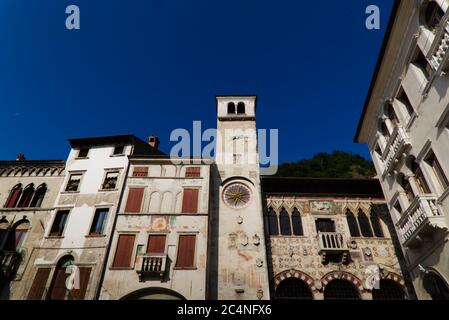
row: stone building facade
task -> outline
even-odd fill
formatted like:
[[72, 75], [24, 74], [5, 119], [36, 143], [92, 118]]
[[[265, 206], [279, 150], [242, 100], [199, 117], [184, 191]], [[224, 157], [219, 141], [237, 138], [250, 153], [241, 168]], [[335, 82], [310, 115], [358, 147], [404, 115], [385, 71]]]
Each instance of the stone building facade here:
[[356, 141], [368, 144], [407, 261], [407, 268], [410, 273], [419, 299], [449, 299], [449, 246], [448, 241], [449, 209], [449, 96], [448, 92], [449, 82], [447, 75], [449, 59], [448, 40], [449, 0], [430, 0], [408, 1], [396, 1], [381, 53], [357, 132]]

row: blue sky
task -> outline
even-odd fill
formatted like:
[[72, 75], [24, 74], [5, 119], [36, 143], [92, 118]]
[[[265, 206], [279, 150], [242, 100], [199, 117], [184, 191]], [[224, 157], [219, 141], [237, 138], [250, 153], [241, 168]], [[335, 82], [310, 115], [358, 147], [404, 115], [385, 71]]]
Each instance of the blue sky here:
[[[144, 139], [153, 132], [160, 137], [164, 152], [170, 149], [170, 132], [177, 128], [191, 129], [193, 120], [201, 120], [203, 128], [216, 127], [215, 94], [258, 94], [258, 128], [279, 129], [280, 162], [301, 160], [321, 151], [344, 150], [368, 156], [367, 147], [353, 143], [353, 138], [369, 86], [392, 6], [393, 0], [299, 1], [225, 0], [82, 0], [0, 0], [0, 101], [1, 111], [0, 160], [14, 159], [17, 153], [22, 152], [30, 159], [65, 159], [69, 149], [67, 138], [132, 133]], [[70, 31], [65, 28], [65, 7], [71, 4], [79, 5], [81, 13], [81, 30]], [[365, 8], [372, 3], [381, 8], [381, 30], [368, 31], [365, 27]]]

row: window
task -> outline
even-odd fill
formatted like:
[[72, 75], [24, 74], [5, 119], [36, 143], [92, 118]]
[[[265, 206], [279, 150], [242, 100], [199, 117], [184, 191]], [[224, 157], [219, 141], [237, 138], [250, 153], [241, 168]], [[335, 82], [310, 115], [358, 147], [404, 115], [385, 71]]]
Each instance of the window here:
[[287, 236], [291, 236], [292, 234], [291, 224], [290, 217], [288, 213], [285, 209], [286, 208], [282, 208], [279, 218], [280, 223], [280, 227], [281, 235]]
[[195, 268], [195, 260], [194, 262], [195, 255], [196, 235], [180, 235], [179, 237], [178, 250], [177, 255], [176, 268]]
[[418, 167], [414, 173], [415, 173], [416, 182], [419, 189], [422, 194], [430, 194], [431, 192], [431, 191], [426, 181], [421, 169]]
[[89, 152], [89, 148], [81, 148], [78, 152], [78, 158], [87, 158]]
[[346, 215], [346, 217], [350, 232], [352, 238], [353, 237], [360, 237], [360, 232], [358, 224], [353, 213], [349, 210], [347, 210]]
[[320, 218], [315, 221], [316, 225], [317, 232], [328, 233], [336, 232], [335, 231], [335, 223], [332, 219]]
[[409, 178], [407, 177], [402, 173], [400, 173], [398, 177], [398, 183], [400, 184], [404, 191], [406, 195], [409, 202], [410, 203], [414, 201], [415, 195], [409, 181]]
[[363, 237], [373, 237], [373, 232], [370, 223], [370, 221], [366, 215], [362, 210], [359, 210], [358, 215], [358, 220], [361, 232]]
[[27, 300], [41, 300], [47, 288], [47, 282], [50, 274], [51, 268], [38, 268], [32, 284], [29, 292], [27, 298]]
[[394, 109], [393, 104], [389, 102], [386, 107], [386, 114], [388, 118], [391, 122], [394, 125], [392, 126], [397, 126], [399, 122], [399, 120]]
[[106, 172], [106, 175], [104, 181], [102, 185], [102, 189], [105, 190], [112, 190], [117, 188], [117, 184], [119, 173], [119, 171], [108, 171], [110, 172]]
[[428, 27], [431, 30], [435, 29], [438, 25], [442, 19], [444, 15], [444, 12], [438, 3], [434, 0], [428, 0], [423, 3], [421, 10], [421, 23]]
[[103, 235], [107, 220], [108, 214], [109, 209], [105, 208], [101, 209], [96, 209], [94, 216], [94, 217], [90, 230], [89, 235], [93, 236], [98, 235]]
[[373, 300], [404, 300], [405, 298], [405, 294], [403, 288], [396, 282], [392, 280], [386, 279], [382, 279], [378, 282], [380, 286], [379, 289], [374, 289], [372, 290]]
[[141, 209], [144, 192], [144, 188], [130, 188], [128, 193], [128, 197], [125, 209], [126, 214], [127, 213], [140, 213]]
[[35, 208], [40, 208], [42, 204], [44, 198], [47, 191], [47, 187], [46, 184], [42, 184], [37, 188], [33, 198], [30, 204], [30, 207]]
[[161, 254], [165, 253], [166, 239], [166, 235], [150, 235], [148, 239], [147, 249], [147, 253], [150, 254]]
[[19, 184], [12, 189], [10, 193], [7, 201], [4, 207], [7, 208], [15, 208], [22, 193], [22, 186], [23, 185]]
[[182, 208], [182, 213], [197, 213], [198, 211], [198, 202], [199, 190], [197, 189], [184, 189], [183, 199]]
[[189, 178], [193, 178], [200, 177], [200, 172], [201, 168], [199, 167], [189, 167], [187, 168], [186, 169], [186, 177]]
[[28, 220], [24, 220], [23, 222], [19, 222], [14, 228], [14, 233], [10, 234], [10, 238], [12, 236], [13, 237], [14, 247], [14, 251], [19, 252], [22, 248], [28, 232], [30, 228], [30, 224]]
[[375, 212], [371, 212], [370, 217], [371, 224], [374, 232], [374, 235], [379, 238], [383, 238], [384, 236], [383, 229], [381, 224], [380, 219], [377, 213]]
[[65, 191], [68, 192], [77, 192], [79, 189], [80, 183], [83, 175], [80, 173], [76, 173], [74, 174], [70, 174], [69, 180], [66, 187]]
[[278, 218], [276, 212], [270, 207], [268, 211], [269, 229], [270, 235], [277, 236], [279, 235], [279, 231]]
[[382, 119], [379, 119], [379, 123], [380, 129], [381, 134], [388, 140], [390, 137], [390, 133], [388, 129], [386, 124], [385, 123]]
[[308, 300], [313, 300], [313, 296], [310, 288], [308, 284], [304, 281], [300, 279], [294, 278], [289, 278], [284, 280], [280, 283], [276, 289], [275, 296], [276, 299], [287, 299]]
[[245, 114], [245, 104], [243, 102], [239, 102], [237, 105], [237, 113], [240, 114]]
[[133, 173], [133, 177], [147, 177], [149, 172], [148, 167], [134, 167]]
[[61, 210], [57, 212], [51, 228], [49, 236], [52, 237], [60, 237], [63, 235], [65, 227], [69, 214], [70, 210]]
[[32, 183], [25, 188], [19, 201], [17, 205], [18, 208], [22, 208], [29, 207], [31, 201], [34, 194], [34, 186]]
[[118, 240], [117, 247], [113, 263], [113, 268], [131, 268], [131, 263], [135, 240], [135, 235], [120, 234]]
[[419, 47], [417, 47], [415, 51], [414, 55], [412, 59], [412, 63], [422, 71], [426, 79], [428, 79], [430, 75], [430, 73], [432, 69], [428, 61], [424, 55]]
[[119, 156], [117, 155], [124, 155], [124, 152], [125, 146], [121, 145], [119, 146], [115, 146], [113, 151], [113, 155]]
[[431, 152], [429, 156], [425, 160], [428, 165], [432, 168], [433, 174], [442, 188], [444, 190], [449, 187], [449, 182], [440, 164], [440, 163], [433, 152]]
[[296, 236], [302, 236], [304, 235], [303, 230], [302, 221], [300, 213], [296, 207], [293, 211], [291, 218], [292, 220], [293, 234]]
[[227, 109], [227, 113], [230, 114], [235, 114], [236, 112], [236, 108], [235, 103], [231, 102], [229, 103], [228, 104]]
[[414, 115], [414, 110], [408, 97], [404, 90], [405, 89], [401, 89], [397, 97], [397, 100], [405, 107], [408, 114], [410, 117], [413, 113]]
[[346, 280], [340, 279], [334, 279], [327, 284], [324, 290], [324, 300], [360, 300], [360, 295], [356, 286], [350, 282]]

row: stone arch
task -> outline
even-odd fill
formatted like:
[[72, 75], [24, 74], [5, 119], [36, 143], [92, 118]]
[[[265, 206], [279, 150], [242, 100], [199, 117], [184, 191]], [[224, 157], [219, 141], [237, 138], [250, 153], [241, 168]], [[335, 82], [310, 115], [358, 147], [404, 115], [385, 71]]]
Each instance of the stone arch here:
[[163, 193], [161, 203], [161, 207], [160, 212], [163, 213], [173, 213], [172, 210], [173, 212], [172, 206], [173, 208], [173, 196], [172, 192], [168, 191], [167, 191]]
[[157, 191], [155, 191], [151, 193], [150, 198], [149, 209], [149, 213], [158, 213], [160, 212], [161, 204], [161, 196], [159, 192]]
[[358, 290], [361, 296], [364, 290], [363, 282], [357, 277], [352, 274], [347, 272], [334, 271], [325, 275], [321, 280], [322, 285], [324, 290], [325, 288], [330, 281], [337, 279], [346, 280], [352, 283]]
[[318, 290], [315, 285], [314, 279], [312, 277], [305, 273], [301, 271], [297, 270], [287, 270], [280, 273], [274, 277], [274, 285], [275, 289], [277, 289], [280, 283], [285, 280], [291, 278], [296, 278], [301, 280], [305, 282], [309, 287], [314, 297], [318, 294]]
[[178, 300], [186, 300], [186, 298], [181, 294], [173, 290], [164, 288], [156, 287], [152, 287], [148, 288], [145, 288], [134, 291], [127, 294], [118, 300], [158, 300], [162, 299], [165, 300], [169, 299]]

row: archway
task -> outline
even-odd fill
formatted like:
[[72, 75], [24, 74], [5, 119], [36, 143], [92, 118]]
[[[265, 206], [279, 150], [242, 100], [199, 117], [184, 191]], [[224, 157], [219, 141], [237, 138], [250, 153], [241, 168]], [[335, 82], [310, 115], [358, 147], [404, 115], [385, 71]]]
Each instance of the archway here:
[[66, 271], [67, 267], [74, 265], [74, 259], [72, 255], [68, 255], [61, 258], [58, 263], [55, 270], [48, 293], [47, 299], [52, 300], [66, 300], [68, 291], [66, 287], [66, 280], [69, 275]]
[[169, 289], [161, 288], [144, 288], [130, 293], [121, 298], [120, 300], [186, 300], [186, 298], [179, 293], [175, 291]]
[[311, 290], [308, 284], [304, 281], [300, 279], [296, 278], [289, 278], [284, 280], [277, 286], [275, 294], [275, 299], [288, 299], [309, 300], [313, 300], [313, 295]]
[[356, 286], [350, 282], [346, 280], [340, 279], [334, 279], [327, 284], [324, 290], [324, 300], [360, 300], [361, 298], [358, 290]]
[[404, 300], [406, 297], [405, 293], [402, 286], [398, 283], [392, 280], [388, 279], [381, 279], [380, 282], [380, 288], [378, 289], [373, 289], [372, 292], [373, 300]]

